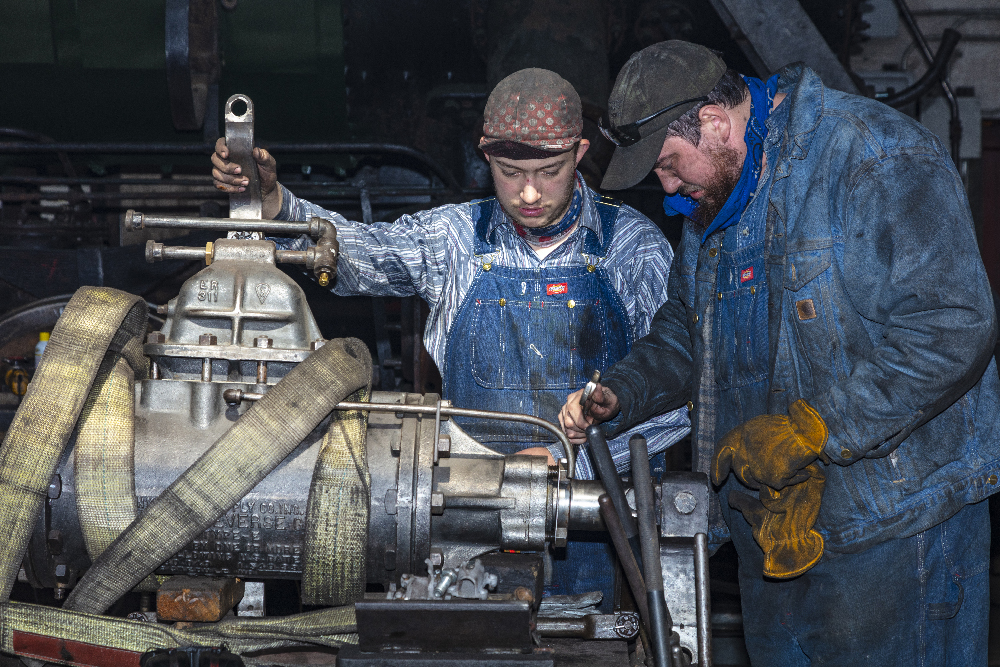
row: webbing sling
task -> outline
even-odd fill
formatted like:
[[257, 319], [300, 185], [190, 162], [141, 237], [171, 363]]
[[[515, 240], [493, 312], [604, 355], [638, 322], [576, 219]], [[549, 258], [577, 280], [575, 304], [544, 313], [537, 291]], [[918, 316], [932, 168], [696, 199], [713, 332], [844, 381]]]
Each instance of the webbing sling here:
[[103, 612], [120, 597], [227, 512], [288, 456], [311, 431], [346, 397], [369, 384], [372, 370], [371, 357], [366, 345], [357, 339], [337, 339], [328, 342], [294, 368], [259, 400], [186, 471], [156, 498], [141, 516], [113, 541], [94, 562], [67, 599], [65, 608], [95, 613]]
[[31, 534], [45, 502], [47, 488], [62, 452], [71, 434], [100, 368], [107, 375], [123, 358], [139, 378], [145, 376], [147, 364], [140, 342], [146, 326], [147, 306], [140, 297], [109, 288], [81, 288], [70, 300], [53, 330], [46, 351], [0, 448], [0, 522], [8, 531], [9, 538], [0, 542], [0, 600], [8, 600]]
[[[11, 537], [0, 545], [0, 572], [3, 576], [0, 609], [0, 649], [14, 653], [18, 637], [30, 634], [138, 653], [157, 648], [225, 643], [240, 653], [272, 648], [316, 644], [332, 646], [356, 642], [354, 609], [352, 605], [285, 617], [261, 619], [233, 619], [189, 629], [7, 601], [31, 533], [43, 505], [48, 483], [96, 379], [108, 377], [124, 358], [139, 378], [145, 377], [147, 363], [140, 344], [146, 321], [146, 304], [137, 297], [114, 289], [85, 287], [73, 296], [55, 327], [45, 355], [0, 448], [0, 515]], [[371, 360], [366, 348], [357, 341], [332, 341], [331, 356], [359, 355], [364, 383], [370, 378]], [[293, 395], [285, 408], [297, 409], [303, 404], [299, 392], [286, 392]], [[105, 390], [102, 379], [92, 390], [99, 395]], [[256, 664], [255, 658], [245, 658], [246, 664]]]
[[[134, 404], [135, 390], [133, 370], [123, 359], [119, 359], [113, 368], [100, 370], [80, 416], [74, 450], [74, 482], [76, 490], [77, 512], [88, 553], [93, 561], [136, 518], [138, 511], [134, 478]], [[159, 585], [154, 577], [149, 577], [136, 588], [141, 591], [154, 592]]]
[[[366, 461], [367, 411], [333, 411], [314, 470], [307, 506], [306, 530], [301, 600], [304, 604], [344, 605], [363, 598], [366, 580], [366, 559], [370, 495], [370, 478]], [[353, 402], [369, 400], [370, 390], [366, 388], [348, 399]]]

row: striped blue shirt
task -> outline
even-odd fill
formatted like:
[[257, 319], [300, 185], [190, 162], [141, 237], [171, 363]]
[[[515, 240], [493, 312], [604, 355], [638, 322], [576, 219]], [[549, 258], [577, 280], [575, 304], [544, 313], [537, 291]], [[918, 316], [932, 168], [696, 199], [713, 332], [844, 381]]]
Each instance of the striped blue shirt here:
[[[443, 369], [447, 334], [482, 262], [521, 268], [543, 268], [602, 264], [625, 307], [635, 341], [647, 333], [654, 314], [667, 297], [666, 283], [674, 251], [661, 233], [647, 218], [631, 207], [622, 206], [606, 256], [602, 258], [584, 253], [584, 227], [593, 231], [601, 242], [602, 229], [594, 200], [596, 194], [584, 184], [585, 195], [578, 228], [555, 250], [542, 260], [516, 232], [500, 206], [495, 207], [489, 230], [498, 249], [492, 258], [474, 257], [475, 222], [471, 204], [451, 204], [401, 217], [396, 222], [380, 222], [370, 225], [349, 221], [344, 217], [297, 197], [282, 186], [282, 208], [276, 219], [305, 221], [317, 216], [335, 223], [341, 252], [334, 292], [339, 295], [407, 296], [420, 295], [431, 307], [424, 334], [424, 345], [439, 367]], [[691, 428], [686, 407], [657, 417], [609, 441], [613, 457], [620, 472], [629, 468], [628, 437], [639, 432], [646, 437], [651, 455], [664, 450], [685, 436]], [[313, 242], [307, 237], [296, 239], [274, 239], [282, 249], [302, 250]], [[577, 478], [593, 478], [593, 470], [584, 449], [577, 460]], [[549, 447], [557, 458], [562, 455], [558, 444]]]

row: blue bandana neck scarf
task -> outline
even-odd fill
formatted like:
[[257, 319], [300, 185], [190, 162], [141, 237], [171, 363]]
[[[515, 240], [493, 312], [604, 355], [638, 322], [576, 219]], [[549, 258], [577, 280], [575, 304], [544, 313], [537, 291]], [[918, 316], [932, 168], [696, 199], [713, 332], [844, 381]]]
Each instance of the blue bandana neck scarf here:
[[[742, 77], [750, 89], [751, 111], [744, 138], [747, 148], [747, 155], [744, 161], [739, 181], [722, 208], [703, 234], [702, 243], [715, 232], [729, 227], [739, 221], [742, 214], [756, 190], [762, 168], [763, 142], [767, 135], [765, 122], [769, 115], [777, 87], [778, 75], [773, 75], [766, 83], [754, 77]], [[699, 204], [689, 197], [681, 194], [665, 197], [663, 205], [667, 215], [681, 214], [691, 218]]]
[[532, 247], [548, 247], [559, 242], [572, 232], [581, 212], [583, 199], [579, 179], [577, 179], [569, 208], [561, 220], [549, 226], [537, 228], [529, 228], [512, 221], [516, 233]]

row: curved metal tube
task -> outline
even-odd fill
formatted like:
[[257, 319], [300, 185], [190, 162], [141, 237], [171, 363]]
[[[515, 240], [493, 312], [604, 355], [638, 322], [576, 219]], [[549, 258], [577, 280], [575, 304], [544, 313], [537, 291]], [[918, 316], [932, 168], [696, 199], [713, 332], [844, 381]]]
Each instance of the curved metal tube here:
[[572, 447], [566, 435], [556, 426], [550, 422], [534, 416], [511, 413], [441, 406], [430, 406], [353, 402], [340, 402], [333, 408], [339, 410], [351, 410], [389, 412], [449, 416], [460, 416], [476, 418], [497, 419], [522, 422], [544, 428], [554, 434], [559, 440], [563, 447], [567, 460], [567, 479], [573, 479], [575, 472], [575, 459]]
[[946, 67], [962, 35], [951, 28], [945, 30], [939, 47], [932, 64], [920, 79], [913, 85], [894, 95], [885, 97], [876, 97], [881, 101], [897, 109], [915, 101], [926, 94], [932, 86], [934, 86], [943, 75]]

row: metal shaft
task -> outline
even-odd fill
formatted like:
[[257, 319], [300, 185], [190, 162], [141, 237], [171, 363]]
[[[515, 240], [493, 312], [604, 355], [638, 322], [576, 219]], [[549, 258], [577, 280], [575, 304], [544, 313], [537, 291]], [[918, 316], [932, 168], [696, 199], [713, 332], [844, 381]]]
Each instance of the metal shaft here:
[[711, 649], [711, 624], [709, 574], [708, 557], [708, 539], [706, 533], [696, 533], [695, 538], [694, 560], [695, 564], [696, 608], [697, 632], [699, 663], [700, 667], [711, 667], [712, 662]]
[[648, 629], [650, 621], [645, 583], [639, 566], [634, 557], [612, 502], [606, 493], [599, 497], [600, 512], [621, 564], [641, 618]]
[[640, 435], [631, 437], [629, 442], [635, 498], [644, 568], [644, 579], [647, 591], [650, 625], [649, 630], [653, 646], [655, 667], [671, 667], [671, 648], [669, 639], [672, 631], [672, 620], [664, 598], [662, 573], [659, 556], [659, 538], [656, 526], [654, 503], [655, 499], [649, 469], [648, 450], [645, 438]]
[[590, 425], [586, 430], [587, 441], [592, 460], [616, 513], [624, 534], [637, 563], [641, 565], [642, 561], [638, 531], [619, 476], [604, 434], [600, 427], [596, 425]]
[[223, 232], [234, 231], [251, 231], [290, 236], [309, 234], [312, 228], [309, 222], [292, 222], [254, 219], [186, 217], [171, 217], [147, 215], [130, 209], [123, 215], [126, 228], [133, 230], [148, 228], [197, 229]]

